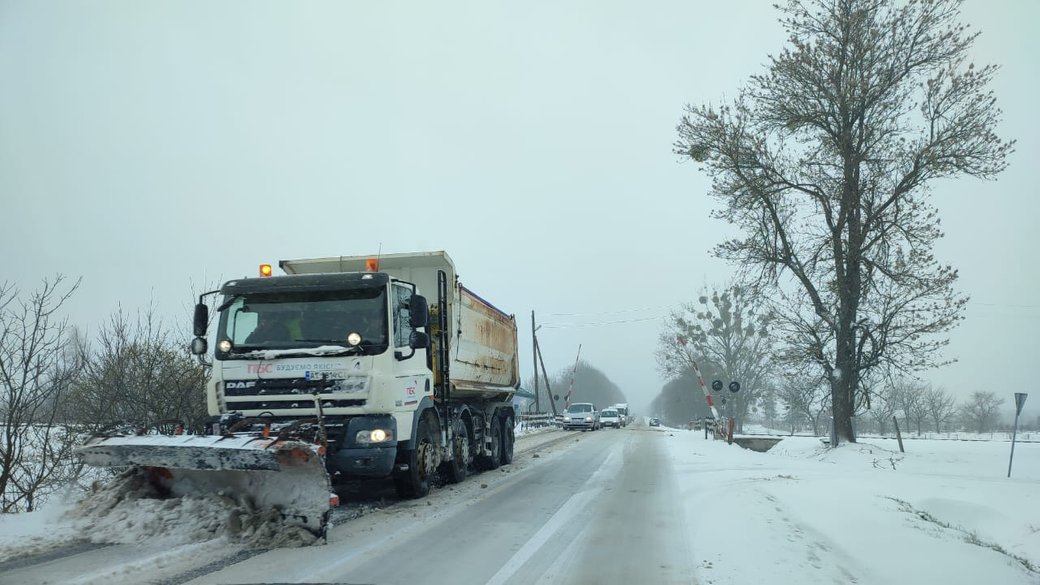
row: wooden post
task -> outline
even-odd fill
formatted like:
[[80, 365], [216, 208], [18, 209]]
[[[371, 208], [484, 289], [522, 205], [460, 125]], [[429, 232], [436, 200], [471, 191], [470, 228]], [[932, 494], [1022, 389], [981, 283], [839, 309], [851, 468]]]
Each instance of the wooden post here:
[[535, 408], [536, 412], [540, 413], [539, 384], [537, 352], [536, 328], [535, 323], [535, 313], [533, 309], [531, 312], [532, 334], [532, 358], [534, 373], [534, 382]]
[[893, 420], [894, 424], [899, 447], [901, 453], [905, 453], [897, 418], [893, 415]]

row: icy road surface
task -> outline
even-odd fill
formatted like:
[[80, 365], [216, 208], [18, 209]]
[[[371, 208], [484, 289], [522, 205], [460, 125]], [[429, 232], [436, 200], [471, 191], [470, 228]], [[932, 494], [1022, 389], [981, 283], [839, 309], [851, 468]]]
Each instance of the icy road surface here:
[[[245, 584], [256, 583], [416, 584], [645, 583], [804, 585], [808, 583], [1040, 585], [1040, 443], [1019, 443], [1015, 458], [1015, 478], [1006, 479], [1008, 442], [907, 440], [907, 454], [899, 453], [892, 440], [873, 439], [827, 451], [816, 438], [787, 438], [766, 454], [704, 439], [701, 433], [638, 426], [620, 430], [527, 436], [519, 442], [515, 464], [468, 478], [463, 484], [436, 489], [427, 499], [384, 504], [369, 500], [342, 511], [326, 545], [251, 551], [222, 539], [187, 543], [153, 537], [108, 547], [80, 544], [47, 557], [0, 562], [0, 584], [73, 583]], [[0, 557], [11, 541], [11, 524], [0, 522]], [[144, 518], [127, 518], [121, 526], [147, 523]], [[533, 450], [534, 446], [563, 437], [561, 441]]]
[[482, 584], [553, 582], [612, 583], [689, 583], [692, 573], [681, 517], [673, 513], [679, 487], [657, 432], [602, 431], [572, 434], [568, 442], [518, 464], [469, 478], [464, 484], [438, 491], [425, 501], [405, 502], [383, 512], [366, 515], [334, 530], [328, 547], [273, 551], [197, 580], [193, 584], [284, 582], [407, 584], [423, 583]]

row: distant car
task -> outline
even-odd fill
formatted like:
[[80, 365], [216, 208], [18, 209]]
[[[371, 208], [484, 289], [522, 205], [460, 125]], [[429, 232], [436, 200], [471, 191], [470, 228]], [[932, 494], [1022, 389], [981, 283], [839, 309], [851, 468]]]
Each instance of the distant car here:
[[610, 408], [617, 410], [620, 418], [622, 427], [626, 426], [631, 421], [631, 417], [628, 404], [626, 403], [619, 403]]
[[591, 403], [574, 403], [569, 406], [563, 415], [563, 429], [568, 430], [578, 429], [585, 430], [597, 430], [600, 426], [599, 413], [596, 409], [595, 405]]
[[654, 417], [655, 418], [650, 418], [649, 422], [649, 426], [654, 427], [659, 427], [660, 425], [660, 421], [658, 418]]
[[623, 425], [621, 417], [618, 411], [614, 409], [605, 409], [600, 413], [599, 420], [601, 426], [606, 427], [621, 428]]

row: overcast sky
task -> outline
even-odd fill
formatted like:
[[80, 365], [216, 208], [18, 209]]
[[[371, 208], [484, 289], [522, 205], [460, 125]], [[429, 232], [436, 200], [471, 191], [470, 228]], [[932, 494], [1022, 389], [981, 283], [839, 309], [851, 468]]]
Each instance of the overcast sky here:
[[[91, 329], [120, 305], [133, 311], [153, 301], [168, 319], [187, 321], [192, 289], [255, 273], [258, 263], [306, 257], [444, 249], [454, 258], [463, 283], [519, 319], [524, 382], [531, 376], [530, 312], [546, 325], [538, 334], [550, 372], [570, 366], [577, 351], [616, 382], [636, 406], [647, 404], [663, 385], [653, 358], [663, 315], [707, 284], [725, 282], [733, 269], [708, 254], [728, 231], [710, 217], [709, 179], [671, 153], [683, 106], [729, 99], [785, 42], [770, 1], [381, 2], [59, 2], [0, 0], [0, 279], [31, 290], [47, 275], [83, 276], [82, 287], [68, 305], [71, 322]], [[1019, 139], [1008, 170], [995, 182], [968, 180], [936, 185], [935, 198], [947, 236], [936, 254], [961, 269], [960, 289], [972, 296], [964, 323], [954, 332], [948, 355], [961, 361], [926, 376], [961, 396], [978, 389], [1035, 394], [1026, 410], [1040, 413], [1039, 362], [1040, 208], [1035, 175], [1040, 149], [1036, 96], [1040, 70], [1040, 2], [965, 0], [964, 20], [983, 31], [974, 51], [977, 62], [1003, 64], [994, 88], [1006, 116], [1001, 135]]]

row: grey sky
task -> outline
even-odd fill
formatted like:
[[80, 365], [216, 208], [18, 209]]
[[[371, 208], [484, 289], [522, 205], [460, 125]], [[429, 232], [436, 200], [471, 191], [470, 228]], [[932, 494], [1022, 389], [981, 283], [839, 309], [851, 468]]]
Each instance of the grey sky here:
[[[539, 334], [550, 371], [569, 366], [580, 342], [586, 359], [613, 379], [637, 406], [647, 404], [662, 386], [653, 358], [662, 316], [706, 283], [723, 282], [733, 270], [707, 253], [728, 231], [709, 217], [708, 179], [670, 152], [683, 105], [730, 98], [785, 40], [770, 2], [308, 2], [52, 2], [0, 1], [0, 278], [30, 290], [47, 274], [83, 275], [83, 286], [69, 305], [72, 322], [92, 327], [118, 307], [143, 308], [152, 298], [170, 319], [186, 319], [192, 286], [255, 273], [257, 264], [287, 258], [443, 249], [454, 257], [464, 283], [519, 319], [523, 376], [531, 377], [529, 311], [547, 325]], [[1040, 18], [1040, 2], [966, 0], [964, 19], [984, 32], [974, 51], [978, 61], [1003, 64], [994, 89], [1005, 112], [1004, 135], [1020, 140], [1009, 170], [996, 182], [965, 181], [936, 185], [935, 196], [947, 235], [936, 253], [962, 270], [959, 288], [972, 296], [965, 322], [953, 335], [949, 353], [961, 362], [927, 376], [962, 396], [975, 389], [1034, 392], [1031, 412], [1040, 412], [1040, 392], [1032, 372], [1040, 354], [1034, 330], [1040, 325], [1038, 202], [1033, 174], [1040, 152], [1036, 107], [1040, 41], [1032, 30]]]

